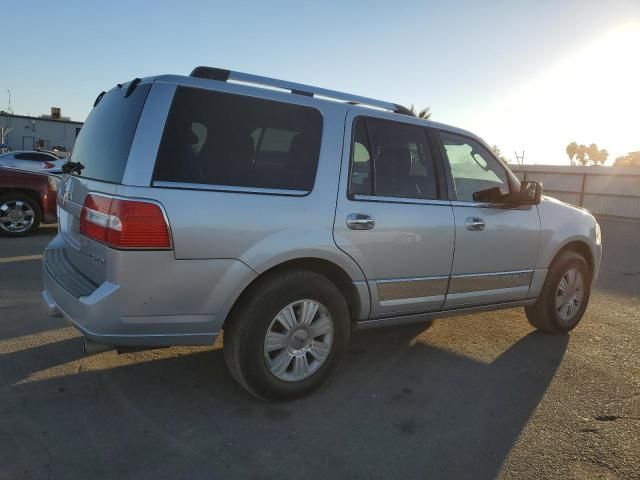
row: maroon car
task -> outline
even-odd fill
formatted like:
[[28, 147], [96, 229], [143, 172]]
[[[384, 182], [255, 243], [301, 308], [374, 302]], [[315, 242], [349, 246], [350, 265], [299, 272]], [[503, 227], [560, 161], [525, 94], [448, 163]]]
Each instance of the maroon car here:
[[0, 235], [17, 237], [27, 235], [35, 231], [41, 223], [53, 223], [57, 222], [56, 205], [56, 197], [59, 180], [57, 176], [43, 173], [0, 167]]

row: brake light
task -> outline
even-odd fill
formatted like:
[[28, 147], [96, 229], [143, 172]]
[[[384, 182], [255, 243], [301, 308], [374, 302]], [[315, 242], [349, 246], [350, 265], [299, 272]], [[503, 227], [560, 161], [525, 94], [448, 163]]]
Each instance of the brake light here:
[[46, 169], [50, 169], [55, 167], [56, 166], [52, 163], [47, 161], [44, 161], [44, 168]]
[[88, 194], [85, 199], [80, 218], [80, 232], [86, 236], [111, 247], [124, 250], [131, 249], [139, 249], [158, 250], [171, 249], [171, 242], [169, 228], [162, 210], [159, 205], [147, 201], [122, 199], [92, 194]]

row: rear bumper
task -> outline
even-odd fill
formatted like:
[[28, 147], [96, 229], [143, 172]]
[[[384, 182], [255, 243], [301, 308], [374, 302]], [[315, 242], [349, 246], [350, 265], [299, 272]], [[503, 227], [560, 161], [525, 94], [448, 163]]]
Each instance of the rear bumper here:
[[[45, 252], [43, 259], [43, 286], [42, 299], [50, 315], [63, 316], [87, 338], [98, 343], [117, 346], [147, 346], [200, 345], [213, 344], [227, 313], [227, 297], [212, 302], [217, 284], [221, 283], [220, 268], [228, 274], [230, 270], [236, 274], [231, 277], [244, 277], [246, 266], [240, 262], [224, 260], [229, 265], [214, 265], [212, 269], [194, 268], [192, 278], [170, 278], [160, 282], [153, 280], [157, 274], [151, 264], [147, 270], [136, 269], [138, 274], [119, 284], [106, 281], [88, 290], [87, 279], [68, 262], [61, 267], [53, 264], [52, 257], [58, 262], [64, 262], [63, 252], [49, 251], [60, 247], [60, 241], [55, 238]], [[208, 290], [207, 295], [203, 295], [199, 304], [194, 303], [194, 290], [203, 289], [203, 281]], [[172, 271], [171, 264], [163, 268], [164, 274], [170, 276]], [[188, 308], [184, 314], [180, 311], [186, 304]], [[184, 271], [184, 265], [180, 265], [180, 271]]]

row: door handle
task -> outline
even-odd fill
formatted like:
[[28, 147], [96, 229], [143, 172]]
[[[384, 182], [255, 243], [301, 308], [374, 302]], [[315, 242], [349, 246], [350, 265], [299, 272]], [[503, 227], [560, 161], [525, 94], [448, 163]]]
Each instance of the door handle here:
[[347, 216], [346, 222], [349, 229], [356, 230], [369, 230], [375, 227], [375, 220], [371, 216], [367, 214], [357, 213], [352, 213]]
[[483, 219], [478, 217], [467, 217], [465, 224], [466, 229], [470, 231], [483, 231], [485, 228], [485, 223]]

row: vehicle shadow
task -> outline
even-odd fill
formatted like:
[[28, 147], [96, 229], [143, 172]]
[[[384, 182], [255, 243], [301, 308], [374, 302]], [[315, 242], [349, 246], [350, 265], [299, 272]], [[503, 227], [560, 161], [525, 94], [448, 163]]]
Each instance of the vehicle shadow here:
[[[287, 403], [264, 403], [246, 394], [229, 376], [219, 348], [195, 352], [177, 349], [155, 356], [131, 354], [125, 366], [99, 370], [99, 357], [93, 357], [92, 370], [45, 380], [0, 384], [0, 460], [5, 478], [52, 476], [60, 478], [285, 478], [494, 478], [517, 438], [546, 391], [566, 350], [568, 337], [529, 333], [488, 364], [413, 339], [426, 327], [416, 326], [355, 334], [349, 354], [333, 381], [311, 396]], [[62, 347], [48, 344], [39, 351], [38, 358], [46, 358], [46, 350]], [[26, 360], [24, 352], [15, 354], [14, 361]]]

